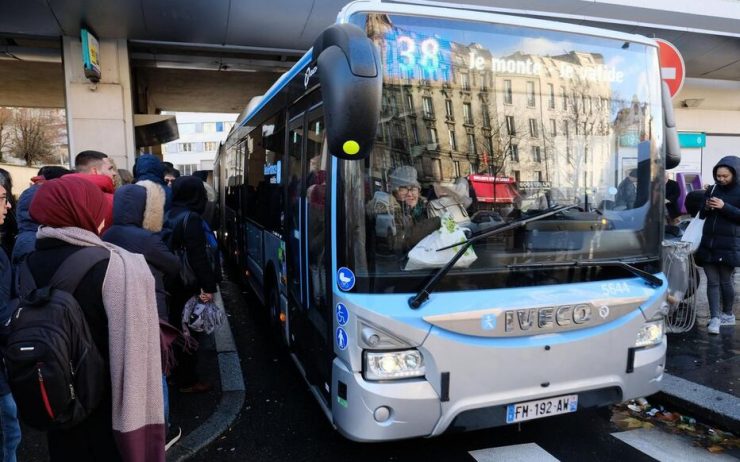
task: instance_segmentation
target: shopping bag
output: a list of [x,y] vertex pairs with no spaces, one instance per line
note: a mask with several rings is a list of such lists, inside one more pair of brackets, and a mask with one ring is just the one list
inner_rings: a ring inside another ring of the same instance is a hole
[[[432,268],[438,268],[443,266],[450,261],[460,248],[460,246],[454,244],[461,244],[467,240],[463,230],[458,226],[453,217],[449,215],[445,215],[441,220],[441,227],[424,238],[412,248],[408,255],[408,261],[404,269],[408,271],[412,270]],[[466,268],[476,260],[477,256],[470,246],[465,252],[457,261],[454,266],[456,268]],[[451,245],[455,246],[442,251],[436,250]]]
[[692,219],[681,237],[681,241],[690,243],[690,253],[695,253],[699,246],[701,241],[703,228],[705,219],[699,218],[699,212],[693,219]]

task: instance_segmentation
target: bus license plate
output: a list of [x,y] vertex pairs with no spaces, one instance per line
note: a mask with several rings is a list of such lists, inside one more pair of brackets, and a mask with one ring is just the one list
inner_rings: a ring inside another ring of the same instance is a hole
[[575,412],[578,404],[578,395],[562,396],[507,405],[506,423],[514,423],[550,416]]

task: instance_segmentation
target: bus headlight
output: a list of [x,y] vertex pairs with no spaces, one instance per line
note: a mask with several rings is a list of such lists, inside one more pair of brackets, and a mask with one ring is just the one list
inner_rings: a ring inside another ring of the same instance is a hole
[[422,355],[418,350],[406,350],[402,351],[394,351],[382,352],[364,351],[364,375],[366,380],[390,380],[424,376],[425,372],[425,368]]
[[637,338],[635,343],[635,347],[650,347],[659,344],[662,340],[664,333],[664,322],[662,319],[658,321],[647,322],[641,327],[637,334]]

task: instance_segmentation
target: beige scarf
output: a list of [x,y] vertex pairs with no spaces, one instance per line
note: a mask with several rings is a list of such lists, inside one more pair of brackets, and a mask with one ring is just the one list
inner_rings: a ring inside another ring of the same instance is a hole
[[161,462],[165,461],[164,448],[165,430],[164,423],[162,378],[158,320],[156,307],[154,281],[143,255],[131,253],[119,247],[101,240],[96,234],[76,227],[54,228],[41,226],[37,233],[37,239],[51,238],[60,240],[76,246],[98,246],[110,250],[110,258],[102,289],[102,297],[108,321],[110,368],[112,392],[112,428],[119,451],[125,462]]

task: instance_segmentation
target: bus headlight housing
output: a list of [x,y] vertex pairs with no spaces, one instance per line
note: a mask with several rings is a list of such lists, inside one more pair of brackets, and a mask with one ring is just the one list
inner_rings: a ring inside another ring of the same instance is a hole
[[418,350],[412,349],[400,351],[364,351],[364,376],[366,380],[388,380],[401,379],[424,376],[425,372],[425,368],[422,355]]
[[664,333],[664,322],[662,319],[657,321],[646,322],[640,329],[637,334],[635,345],[636,348],[654,346],[661,343]]

